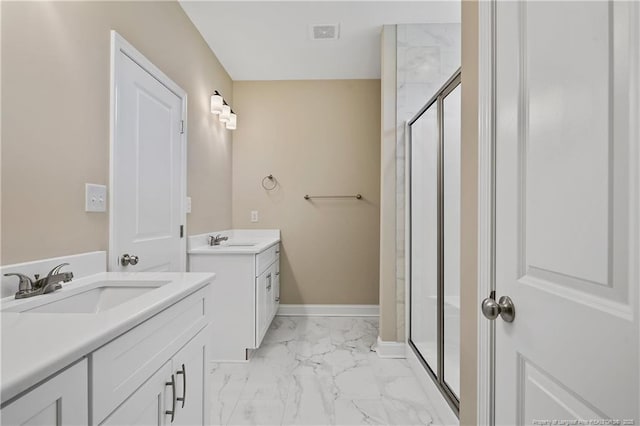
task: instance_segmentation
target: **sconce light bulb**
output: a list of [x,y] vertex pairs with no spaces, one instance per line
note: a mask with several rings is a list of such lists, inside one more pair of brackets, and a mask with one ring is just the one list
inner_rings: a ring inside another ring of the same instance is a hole
[[216,114],[221,114],[221,113],[223,109],[223,104],[224,102],[222,96],[216,93],[217,94],[212,95],[210,104],[211,106],[211,113]]
[[222,110],[219,116],[219,120],[224,123],[226,123],[230,120],[231,110],[229,105],[222,105]]
[[237,125],[237,116],[235,113],[231,113],[230,116],[229,120],[226,124],[226,128],[229,130],[235,130]]

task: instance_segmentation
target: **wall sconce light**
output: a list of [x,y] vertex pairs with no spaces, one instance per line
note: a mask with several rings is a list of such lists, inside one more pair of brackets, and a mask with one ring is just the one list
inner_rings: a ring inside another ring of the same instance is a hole
[[211,96],[211,103],[210,101],[211,109],[211,113],[218,115],[222,112],[222,109],[224,104],[224,100],[222,96],[220,95],[218,91],[215,91],[214,95]]
[[211,109],[212,114],[218,115],[220,122],[225,123],[226,129],[231,130],[235,130],[237,123],[237,116],[232,110],[230,106],[224,99],[220,93],[216,90],[212,96],[210,101]]
[[222,111],[219,116],[219,120],[224,123],[228,122],[230,118],[231,110],[230,106],[225,103],[223,106]]
[[234,130],[236,129],[237,121],[237,115],[232,111],[231,111],[229,120],[226,124],[226,128],[230,130]]

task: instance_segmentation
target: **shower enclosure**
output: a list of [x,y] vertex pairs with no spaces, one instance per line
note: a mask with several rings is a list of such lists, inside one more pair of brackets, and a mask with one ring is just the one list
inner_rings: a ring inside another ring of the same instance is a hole
[[409,344],[454,410],[458,413],[459,403],[460,338],[459,334],[460,280],[460,162],[461,97],[459,69],[408,124],[408,189],[409,229],[408,233],[409,291]]

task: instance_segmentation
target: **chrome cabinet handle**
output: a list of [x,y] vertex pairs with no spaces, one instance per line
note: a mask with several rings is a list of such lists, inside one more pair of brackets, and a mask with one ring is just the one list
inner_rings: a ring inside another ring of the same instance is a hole
[[171,376],[171,380],[170,382],[166,382],[165,386],[171,386],[172,390],[172,410],[166,410],[165,413],[167,415],[171,415],[171,423],[173,423],[175,417],[176,405],[176,395],[175,378],[173,374]]
[[267,275],[268,284],[266,288],[268,291],[271,290],[272,286],[272,275],[270,274]]
[[499,315],[506,322],[512,323],[515,318],[515,307],[512,300],[507,296],[503,296],[496,302],[492,291],[492,296],[486,298],[482,301],[481,308],[483,315],[490,320],[495,320]]
[[184,364],[182,364],[182,370],[177,372],[176,374],[178,375],[182,375],[183,381],[183,393],[182,397],[178,397],[177,400],[182,402],[182,408],[184,408],[186,399],[187,380],[186,375],[186,369]]

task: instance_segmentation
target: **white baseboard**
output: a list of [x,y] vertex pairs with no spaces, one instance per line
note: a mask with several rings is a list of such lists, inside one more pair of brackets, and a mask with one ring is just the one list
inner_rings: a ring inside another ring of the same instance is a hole
[[382,341],[378,336],[376,348],[377,355],[381,358],[406,358],[406,343],[402,342],[388,342]]
[[281,304],[276,315],[283,316],[364,316],[368,317],[379,316],[379,305],[348,305],[340,304],[336,305],[330,304],[323,305],[319,304]]

